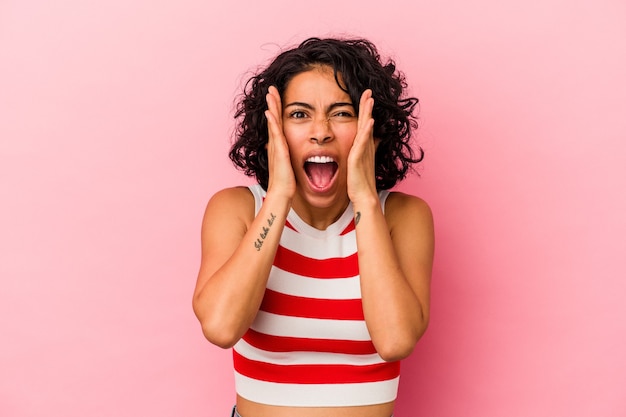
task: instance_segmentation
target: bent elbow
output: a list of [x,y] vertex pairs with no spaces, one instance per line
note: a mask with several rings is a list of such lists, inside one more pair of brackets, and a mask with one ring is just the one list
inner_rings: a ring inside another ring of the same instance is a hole
[[202,331],[205,338],[211,343],[223,349],[228,349],[233,347],[237,343],[240,338],[240,336],[231,331],[222,327],[217,328],[206,323],[202,323]]
[[379,356],[385,361],[388,362],[398,361],[406,358],[410,356],[418,342],[426,330],[428,322],[424,321],[420,327],[409,334],[402,336],[391,337],[385,341],[381,342],[375,343],[375,347]]
[[196,309],[195,313],[200,323],[202,332],[205,338],[212,344],[224,349],[228,349],[232,347],[237,343],[241,336],[237,331],[224,323],[224,320],[220,320],[215,317],[206,317],[206,314],[201,314]]
[[394,344],[388,347],[383,347],[377,350],[378,354],[384,361],[388,362],[392,362],[401,360],[406,358],[414,351],[415,344],[405,343],[407,344]]
[[203,335],[210,343],[224,349],[228,349],[235,345],[241,336],[236,330],[229,327],[224,320],[209,312],[203,310],[197,297],[194,296],[192,303],[193,311],[200,324]]

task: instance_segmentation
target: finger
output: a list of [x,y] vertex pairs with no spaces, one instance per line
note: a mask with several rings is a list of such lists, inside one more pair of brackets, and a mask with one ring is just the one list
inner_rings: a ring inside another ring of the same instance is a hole
[[373,140],[373,131],[374,121],[372,117],[371,118],[374,103],[374,99],[372,97],[372,91],[368,89],[363,92],[360,100],[358,121],[357,128],[357,134],[353,146],[361,149]]
[[372,89],[366,89],[362,94],[360,100],[358,120],[359,122],[359,127],[362,128],[366,127],[367,121],[372,118],[372,113],[374,104],[374,100],[372,97]]
[[280,96],[277,89],[273,86],[270,86],[266,95],[266,101],[268,108],[265,113],[268,123],[268,128],[269,142],[273,142],[278,139],[279,141],[282,136],[282,121],[281,112],[282,110]]
[[281,115],[282,111],[282,107],[280,95],[276,87],[274,86],[270,86],[267,93],[266,97],[266,101],[268,106],[268,110],[274,115],[277,122],[282,126],[282,120]]
[[269,110],[269,109],[265,111],[265,115],[268,123],[268,131],[270,142],[272,138],[276,137],[279,132],[279,130],[278,123],[274,114],[271,110]]
[[358,123],[358,128],[360,132],[365,132],[369,134],[368,130],[370,130],[373,123],[372,114],[374,104],[374,100],[372,97],[372,92],[370,89],[366,89],[362,95],[360,101]]

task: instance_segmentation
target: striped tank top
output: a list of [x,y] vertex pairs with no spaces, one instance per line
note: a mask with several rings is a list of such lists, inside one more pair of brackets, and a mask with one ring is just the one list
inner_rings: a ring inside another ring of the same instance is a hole
[[[277,406],[314,407],[359,406],[390,402],[396,398],[400,371],[400,362],[385,362],[376,352],[364,320],[361,298],[355,228],[352,205],[350,203],[342,216],[325,230],[321,231],[308,225],[290,210],[270,273],[264,298],[257,316],[249,329],[233,348],[236,393],[250,401]],[[256,214],[260,208],[266,192],[258,185],[249,187],[255,197]],[[382,208],[389,193],[383,190],[379,195]]]

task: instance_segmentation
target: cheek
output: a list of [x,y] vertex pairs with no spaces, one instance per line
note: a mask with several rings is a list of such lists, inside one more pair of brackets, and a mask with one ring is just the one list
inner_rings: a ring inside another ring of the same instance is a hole
[[349,149],[352,145],[356,136],[357,132],[356,126],[350,126],[346,125],[336,129],[335,132],[335,137],[341,142],[343,146],[347,147]]
[[291,146],[302,140],[305,132],[300,128],[296,126],[283,126],[283,132],[288,145]]
[[293,166],[297,159],[300,152],[301,145],[303,142],[301,134],[298,134],[297,129],[292,129],[284,128],[283,131],[288,149]]
[[299,145],[302,141],[288,135],[286,135],[285,134],[286,142],[291,159],[293,159],[298,153]]

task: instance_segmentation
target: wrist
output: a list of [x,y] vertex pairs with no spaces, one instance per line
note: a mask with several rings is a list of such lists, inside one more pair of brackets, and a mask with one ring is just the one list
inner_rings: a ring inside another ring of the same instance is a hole
[[358,199],[352,200],[353,209],[356,215],[357,212],[364,213],[370,213],[374,211],[380,210],[380,201],[377,194],[373,196],[363,197]]
[[291,207],[293,197],[287,193],[278,191],[268,187],[264,200],[264,204],[275,205],[286,207],[287,209]]

